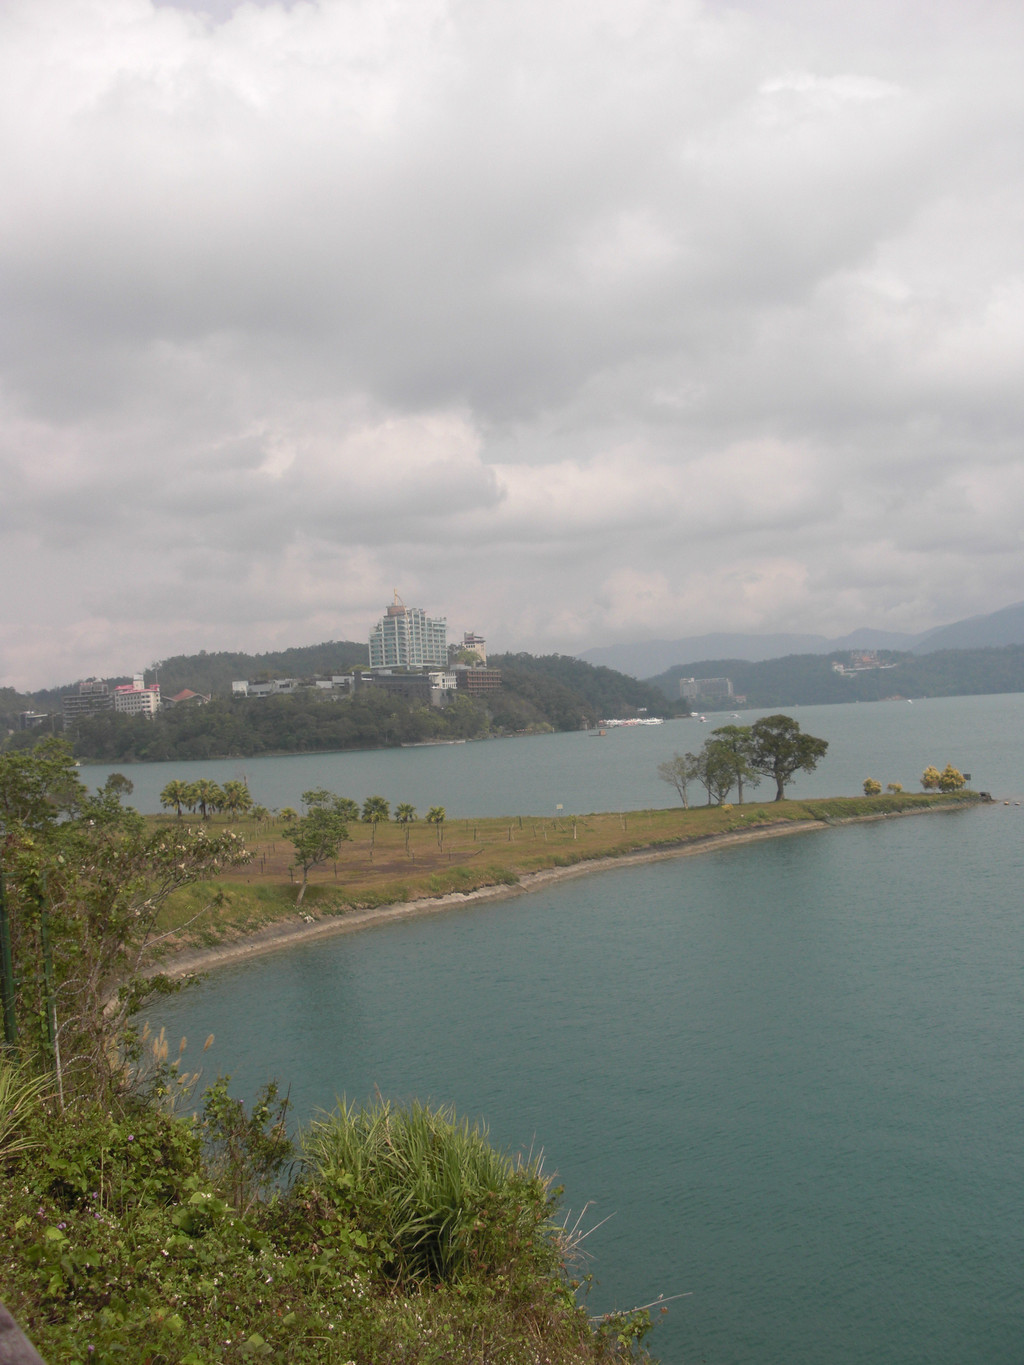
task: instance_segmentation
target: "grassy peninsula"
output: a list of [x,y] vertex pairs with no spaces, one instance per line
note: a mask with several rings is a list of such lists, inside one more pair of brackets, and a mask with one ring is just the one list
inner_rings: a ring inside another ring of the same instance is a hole
[[[295,851],[282,833],[284,819],[234,823],[254,855],[251,862],[223,873],[215,882],[199,881],[171,897],[160,917],[162,970],[180,952],[191,966],[197,961],[189,950],[197,950],[214,962],[219,952],[241,943],[268,949],[315,925],[344,927],[357,913],[491,890],[511,891],[529,886],[537,874],[564,875],[615,860],[689,854],[721,842],[855,820],[884,818],[958,806],[977,799],[972,793],[924,792],[605,813],[448,820],[439,826],[418,821],[406,826],[387,821],[371,826],[353,822],[336,859],[309,872],[309,885],[301,906],[297,906],[299,876],[290,869]],[[171,826],[177,817],[158,817]]]

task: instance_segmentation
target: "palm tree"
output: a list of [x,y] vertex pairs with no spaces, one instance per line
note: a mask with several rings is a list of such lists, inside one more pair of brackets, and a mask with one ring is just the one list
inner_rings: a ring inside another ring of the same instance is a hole
[[443,847],[443,827],[446,816],[446,809],[442,806],[436,806],[429,809],[425,819],[436,826],[437,838],[439,848]]
[[180,779],[174,779],[166,784],[160,794],[160,803],[165,808],[175,807],[177,818],[181,818],[182,806],[188,804],[189,784]]
[[228,780],[223,787],[223,808],[232,817],[243,815],[253,808],[253,800],[244,782],[237,780]]
[[364,801],[362,812],[362,822],[371,824],[371,858],[375,840],[375,834],[376,824],[382,820],[386,822],[389,818],[390,812],[390,805],[382,796],[370,796]]
[[200,778],[191,784],[190,795],[193,806],[198,806],[203,820],[209,820],[209,809],[216,806],[219,799],[223,799],[223,793],[218,785],[210,779]]
[[401,803],[396,806],[395,813],[395,820],[404,826],[405,838],[405,851],[409,853],[410,824],[417,819],[415,807],[408,803]]

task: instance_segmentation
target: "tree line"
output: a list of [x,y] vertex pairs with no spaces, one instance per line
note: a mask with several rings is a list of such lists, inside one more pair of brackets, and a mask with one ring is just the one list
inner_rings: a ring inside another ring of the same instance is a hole
[[708,805],[724,803],[735,786],[739,803],[743,803],[745,787],[756,787],[764,776],[774,780],[776,788],[774,800],[783,801],[785,786],[791,783],[799,771],[813,771],[828,750],[828,742],[802,732],[798,722],[782,713],[761,718],[750,726],[727,725],[714,730],[698,753],[676,754],[658,767],[659,778],[675,788],[685,808],[689,805],[689,787],[693,782],[705,788]]
[[[933,765],[928,765],[921,774],[920,782],[923,790],[950,793],[962,790],[966,784],[965,775],[949,762],[942,771]],[[864,795],[870,796],[879,795],[882,790],[881,783],[870,777],[863,782]],[[904,790],[900,782],[890,782],[885,789],[892,794],[899,794]]]

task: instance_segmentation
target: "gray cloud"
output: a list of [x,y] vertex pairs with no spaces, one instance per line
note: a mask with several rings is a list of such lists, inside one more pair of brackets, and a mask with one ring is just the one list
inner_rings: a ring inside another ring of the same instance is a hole
[[1021,458],[1023,97],[1019,77],[1024,18],[1010,3],[835,7],[789,0],[761,4],[501,3],[232,3],[228,0],[11,0],[0,12],[0,144],[6,169],[0,223],[0,568],[16,584],[0,627],[0,681],[37,685],[94,671],[128,671],[158,655],[191,648],[264,648],[329,636],[362,638],[392,589],[501,646],[570,650],[608,639],[728,629],[845,631],[866,623],[913,630],[1019,599],[1024,498]]

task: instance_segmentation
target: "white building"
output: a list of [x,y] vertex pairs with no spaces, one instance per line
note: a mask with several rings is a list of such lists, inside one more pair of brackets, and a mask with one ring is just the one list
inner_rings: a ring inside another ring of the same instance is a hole
[[455,670],[446,670],[442,671],[430,672],[429,677],[432,688],[447,691],[453,691],[457,690],[457,676]]
[[447,668],[447,631],[446,618],[428,618],[422,608],[409,608],[402,603],[396,591],[395,600],[369,635],[369,661],[371,670],[398,667],[422,668],[426,667]]
[[160,689],[159,682],[147,688],[144,684],[143,675],[136,675],[132,684],[117,686],[113,692],[114,711],[133,716],[142,715],[151,717],[159,711],[161,706]]

